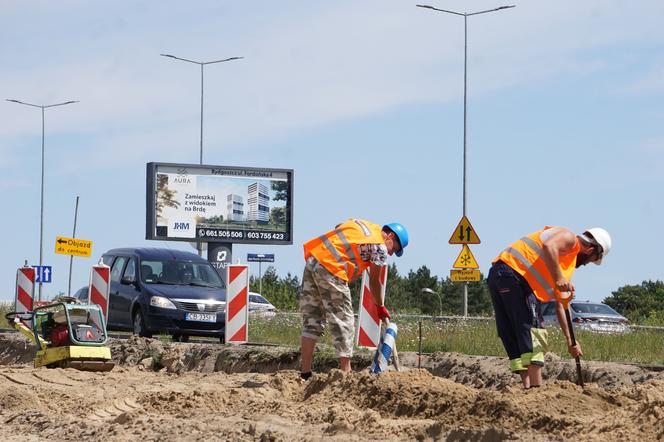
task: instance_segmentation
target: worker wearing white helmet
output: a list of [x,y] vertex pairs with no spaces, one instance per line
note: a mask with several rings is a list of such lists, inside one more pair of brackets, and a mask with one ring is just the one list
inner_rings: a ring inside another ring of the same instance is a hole
[[556,300],[556,312],[560,326],[567,341],[569,354],[576,357],[582,354],[580,344],[573,345],[565,314],[565,310],[574,293],[571,277],[575,269],[590,262],[599,265],[611,249],[611,237],[605,229],[597,227],[589,229],[578,235],[564,227],[548,227],[532,233],[513,243],[494,259],[487,280],[494,307],[497,330],[510,360],[511,370],[520,374],[524,388],[537,387],[541,384],[541,370],[544,364],[544,353],[546,345],[546,332],[542,324],[541,303]]

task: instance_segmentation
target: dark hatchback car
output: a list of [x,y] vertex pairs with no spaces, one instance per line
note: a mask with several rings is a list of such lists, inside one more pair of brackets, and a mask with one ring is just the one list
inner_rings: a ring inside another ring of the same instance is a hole
[[[185,341],[191,336],[212,336],[224,341],[226,298],[226,289],[220,277],[209,262],[193,253],[177,250],[154,248],[120,248],[110,250],[102,255],[103,262],[111,267],[108,324],[109,329],[131,330],[139,336],[151,337],[153,333],[167,333],[172,335],[174,340]],[[76,296],[87,296],[87,288],[78,291]]]

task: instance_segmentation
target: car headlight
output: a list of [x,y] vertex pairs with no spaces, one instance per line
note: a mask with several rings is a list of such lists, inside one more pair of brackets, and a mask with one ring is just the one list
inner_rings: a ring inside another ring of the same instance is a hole
[[150,299],[150,304],[151,306],[163,308],[168,309],[176,309],[176,306],[168,299],[164,297],[158,296],[152,296]]

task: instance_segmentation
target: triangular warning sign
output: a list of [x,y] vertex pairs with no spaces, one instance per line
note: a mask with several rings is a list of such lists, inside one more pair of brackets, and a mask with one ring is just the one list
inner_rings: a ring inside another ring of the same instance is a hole
[[476,232],[467,217],[464,215],[453,232],[449,240],[449,244],[480,244],[480,240]]
[[454,263],[453,268],[468,269],[475,269],[480,268],[468,245],[464,244],[462,249],[455,262]]

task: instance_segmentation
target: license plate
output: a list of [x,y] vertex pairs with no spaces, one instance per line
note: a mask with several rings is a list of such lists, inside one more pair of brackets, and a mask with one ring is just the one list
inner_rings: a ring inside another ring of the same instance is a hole
[[185,320],[189,321],[208,322],[213,323],[217,321],[217,315],[213,313],[185,313]]

